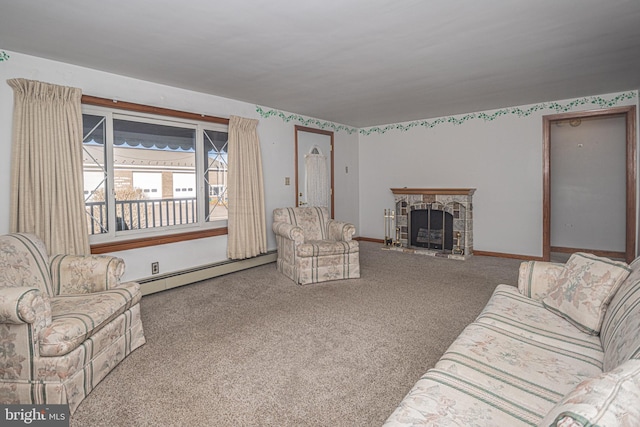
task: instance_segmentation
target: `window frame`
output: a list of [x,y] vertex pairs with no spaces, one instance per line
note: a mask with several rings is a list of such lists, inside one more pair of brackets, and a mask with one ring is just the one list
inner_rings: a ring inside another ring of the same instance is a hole
[[[196,159],[196,176],[201,178],[197,179],[198,215],[198,223],[166,227],[161,230],[155,229],[136,230],[133,234],[129,232],[119,236],[114,231],[107,236],[101,235],[90,236],[91,253],[96,254],[126,250],[215,236],[226,235],[228,232],[226,220],[204,221],[207,204],[203,203],[204,193],[204,171]],[[196,149],[204,156],[203,139],[202,133],[205,129],[216,131],[228,131],[229,119],[201,114],[187,112],[109,99],[82,95],[82,114],[110,114],[108,120],[113,120],[114,115],[121,118],[136,117],[164,122],[169,125],[173,124],[196,126]],[[112,145],[113,139],[112,135],[108,137],[109,143],[105,161],[109,164],[108,177],[108,188],[113,189],[113,159]],[[108,196],[112,207],[115,199],[112,190]],[[107,134],[112,132],[112,126],[108,126]]]

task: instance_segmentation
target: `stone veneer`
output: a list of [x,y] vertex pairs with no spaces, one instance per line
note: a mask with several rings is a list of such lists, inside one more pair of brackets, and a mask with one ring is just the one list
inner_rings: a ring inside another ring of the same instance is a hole
[[[392,188],[395,200],[396,227],[399,232],[399,247],[389,247],[392,249],[421,254],[459,259],[465,259],[473,255],[473,231],[472,198],[475,189],[466,189],[456,188],[452,189],[440,188]],[[463,250],[463,254],[453,254],[448,251],[414,247],[410,246],[409,225],[409,212],[413,210],[426,209],[430,207],[432,209],[443,210],[453,215],[454,248],[456,244],[455,232],[461,232],[460,246]]]

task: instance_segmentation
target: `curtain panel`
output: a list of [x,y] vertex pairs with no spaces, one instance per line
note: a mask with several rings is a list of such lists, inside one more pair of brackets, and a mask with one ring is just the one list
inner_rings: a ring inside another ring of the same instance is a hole
[[327,161],[326,156],[319,154],[307,154],[305,157],[305,169],[307,202],[309,206],[324,207],[329,207],[329,186],[327,170]]
[[227,258],[232,259],[245,259],[267,252],[267,242],[264,191],[262,164],[259,139],[257,129],[258,120],[244,118],[231,115],[229,123],[228,156],[228,185],[227,189],[229,205],[228,210],[228,235]]
[[81,89],[23,79],[11,79],[7,81],[14,91],[14,102],[11,173],[10,231],[32,233],[43,239],[49,254],[90,254],[90,249],[84,204],[83,185],[82,135]]

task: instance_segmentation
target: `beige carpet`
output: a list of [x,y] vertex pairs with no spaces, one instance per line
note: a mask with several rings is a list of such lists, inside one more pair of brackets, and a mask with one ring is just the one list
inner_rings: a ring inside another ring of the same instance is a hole
[[419,377],[434,364],[463,328],[477,316],[498,283],[516,284],[519,260],[475,256],[465,262],[381,250],[381,244],[361,242],[361,278],[300,287],[280,275],[272,264],[144,297],[142,301],[142,315],[148,344],[134,352],[100,383],[80,406],[71,419],[73,426],[380,426]]

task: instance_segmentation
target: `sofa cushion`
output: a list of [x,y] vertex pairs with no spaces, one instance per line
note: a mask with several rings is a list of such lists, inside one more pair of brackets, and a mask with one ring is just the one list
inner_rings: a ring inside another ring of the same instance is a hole
[[129,282],[121,285],[117,288],[102,292],[91,294],[67,295],[51,298],[52,320],[50,325],[42,331],[40,339],[39,350],[41,356],[59,356],[69,353],[116,317],[121,314],[140,301],[141,296],[139,285],[133,282]]
[[298,246],[296,255],[300,257],[313,257],[331,255],[339,255],[351,253],[359,251],[359,245],[357,241],[343,241],[321,240],[317,240],[313,241],[309,241]]
[[633,358],[640,358],[640,278],[631,281],[633,273],[621,286],[611,301],[604,318],[600,336],[604,352],[604,361],[603,370],[607,372],[627,360]]
[[604,314],[611,299],[619,287],[629,274],[631,270],[627,264],[585,253],[574,253],[567,262],[563,271],[558,278],[556,288],[549,291],[548,295],[542,300],[545,307],[557,314],[565,318],[581,330],[594,335],[599,334]]
[[601,372],[601,361],[572,351],[541,343],[537,341],[488,324],[473,323],[464,330],[434,367],[419,380],[388,420],[386,425],[405,426],[427,425],[486,426],[535,426],[552,407],[568,392],[583,380]]
[[518,285],[518,289],[521,294],[534,300],[541,301],[548,294],[549,290],[556,287],[558,278],[564,270],[564,264],[538,261],[526,261],[521,263],[519,270]]
[[542,302],[532,299],[521,294],[515,287],[507,285],[498,285],[488,303],[476,320],[476,322],[495,326],[533,341],[592,357],[595,360],[602,361],[604,357],[600,337],[585,333],[577,329],[563,318],[544,308]]
[[579,384],[560,401],[545,417],[539,425],[544,426],[570,426],[574,427],[591,426],[640,426],[640,364],[640,360],[631,359],[613,370],[585,380]]

